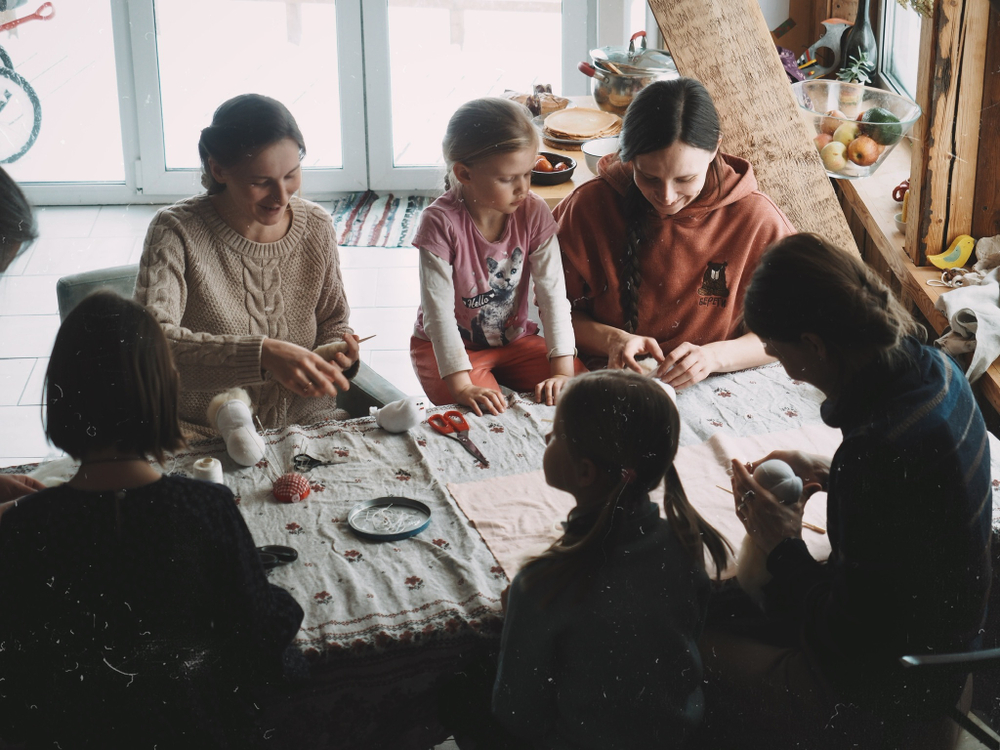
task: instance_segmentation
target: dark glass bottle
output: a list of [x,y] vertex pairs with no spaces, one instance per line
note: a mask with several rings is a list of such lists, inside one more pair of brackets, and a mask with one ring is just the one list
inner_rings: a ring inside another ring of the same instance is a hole
[[848,32],[845,38],[841,66],[846,67],[853,63],[852,58],[862,59],[862,54],[866,54],[870,65],[868,72],[871,77],[877,63],[877,46],[870,19],[869,6],[868,0],[859,0],[855,22]]

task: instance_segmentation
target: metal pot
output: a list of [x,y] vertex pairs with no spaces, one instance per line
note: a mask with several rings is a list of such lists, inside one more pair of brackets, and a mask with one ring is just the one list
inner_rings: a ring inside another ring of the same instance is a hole
[[[578,69],[591,78],[591,91],[600,109],[622,116],[635,94],[651,82],[657,80],[665,80],[680,77],[670,54],[664,50],[646,50],[645,31],[633,34],[628,47],[606,47],[590,51],[591,63],[579,62]],[[639,50],[634,49],[636,38],[642,38]]]

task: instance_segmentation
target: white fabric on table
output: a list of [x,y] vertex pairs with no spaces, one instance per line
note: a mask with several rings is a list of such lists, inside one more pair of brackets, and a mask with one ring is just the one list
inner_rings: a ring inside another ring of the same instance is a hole
[[[999,268],[989,272],[981,285],[957,288],[941,295],[935,303],[935,307],[945,315],[955,336],[966,341],[975,340],[975,349],[966,375],[970,383],[975,382],[1000,355],[1000,284],[998,280]],[[950,335],[938,340],[938,344],[950,352],[958,351],[957,342],[950,341]]]

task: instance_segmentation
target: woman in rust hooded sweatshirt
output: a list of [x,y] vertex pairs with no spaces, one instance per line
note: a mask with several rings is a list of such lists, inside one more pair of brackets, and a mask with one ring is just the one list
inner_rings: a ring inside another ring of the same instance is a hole
[[743,330],[740,323],[744,290],[761,254],[770,243],[796,231],[774,202],[760,191],[749,162],[720,152],[721,134],[716,109],[704,85],[692,78],[653,82],[636,96],[625,115],[618,153],[605,156],[598,165],[598,178],[579,187],[555,209],[577,344],[588,367],[643,369],[636,361],[651,358],[658,377],[679,389],[694,384],[712,373],[732,371],[771,362],[757,336]]

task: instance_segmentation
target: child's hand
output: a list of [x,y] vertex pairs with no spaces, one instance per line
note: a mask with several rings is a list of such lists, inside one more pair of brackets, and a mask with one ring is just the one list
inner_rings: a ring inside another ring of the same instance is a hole
[[555,375],[536,385],[534,395],[536,403],[544,403],[550,406],[555,405],[558,395],[569,380],[571,376],[563,375]]
[[483,416],[481,405],[492,414],[496,415],[505,411],[506,405],[502,394],[495,390],[471,384],[459,389],[455,392],[456,403],[466,406],[472,409],[477,416]]

